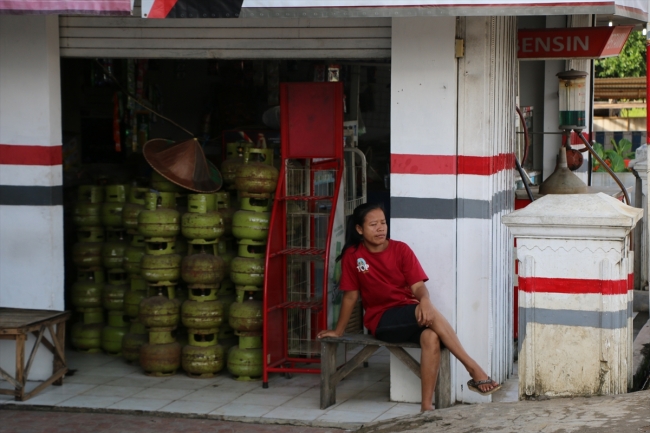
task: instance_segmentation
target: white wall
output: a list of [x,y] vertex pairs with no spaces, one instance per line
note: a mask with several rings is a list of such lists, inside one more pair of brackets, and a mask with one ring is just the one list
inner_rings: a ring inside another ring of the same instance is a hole
[[[0,307],[64,310],[63,222],[61,166],[59,160],[61,140],[61,109],[58,34],[58,17],[54,15],[34,15],[30,16],[0,15],[0,145],[5,146],[5,154],[0,156]],[[29,379],[44,379],[51,370],[51,356],[41,349]],[[0,367],[13,372],[13,342],[0,341]]]
[[[456,155],[456,61],[454,55],[455,17],[439,18],[393,18],[391,94],[391,154],[432,155]],[[391,236],[408,243],[418,256],[431,280],[427,287],[433,294],[439,308],[453,324],[455,305],[455,219],[407,217],[409,209],[396,209],[393,204],[391,213],[405,216],[391,218]],[[391,174],[391,197],[454,200],[456,196],[455,175]]]

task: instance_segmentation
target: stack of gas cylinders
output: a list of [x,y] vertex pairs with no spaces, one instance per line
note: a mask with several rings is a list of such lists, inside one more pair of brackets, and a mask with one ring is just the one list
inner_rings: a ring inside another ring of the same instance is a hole
[[181,232],[180,213],[176,208],[176,186],[161,179],[154,177],[151,182],[155,192],[149,192],[144,195],[145,199],[144,208],[138,215],[138,234],[144,237],[145,253],[140,260],[140,272],[147,285],[147,297],[141,300],[138,310],[138,319],[148,332],[148,341],[139,347],[139,362],[146,374],[153,376],[169,376],[175,374],[181,363],[181,344],[176,341],[176,330],[180,322],[180,313],[179,308],[182,302],[179,286],[182,258],[178,247],[183,243],[179,236]]
[[[227,363],[229,372],[239,380],[257,380],[262,374],[262,342],[263,310],[262,297],[264,281],[265,258],[273,194],[278,181],[278,171],[272,165],[272,151],[268,149],[246,148],[244,152],[244,160],[235,171],[234,184],[240,198],[241,208],[234,214],[232,224],[232,233],[238,241],[238,256],[232,260],[230,268],[230,277],[236,287],[237,299],[229,308],[229,323],[239,338],[239,344],[230,349]],[[258,161],[251,160],[254,155],[258,155]]]
[[182,350],[182,367],[190,377],[207,378],[222,370],[224,365],[224,348],[218,344],[218,332],[224,316],[224,305],[218,298],[218,292],[225,273],[225,262],[218,254],[218,243],[224,232],[224,222],[216,207],[216,198],[214,194],[189,194],[188,199],[188,212],[182,216],[182,233],[188,243],[188,255],[182,260],[181,275],[187,286],[189,299],[183,302],[181,309],[181,321],[187,329],[188,343]]
[[123,224],[123,211],[130,192],[130,186],[125,184],[114,184],[105,186],[105,201],[102,206],[102,222],[106,231],[106,240],[102,249],[102,260],[107,276],[107,283],[104,287],[103,294],[103,307],[107,311],[108,321],[102,332],[102,348],[107,354],[116,355],[122,355],[122,339],[128,330],[127,316],[124,310],[124,299],[128,286],[127,274],[124,265],[125,252],[128,246],[125,230]]
[[138,364],[140,347],[149,340],[146,329],[139,319],[139,304],[147,295],[148,288],[141,274],[140,262],[145,253],[145,237],[138,232],[138,216],[144,208],[145,200],[145,194],[149,192],[148,188],[135,186],[131,188],[127,202],[124,207],[122,215],[123,225],[131,241],[124,254],[124,268],[128,276],[128,289],[124,298],[124,310],[130,321],[129,331],[124,336],[122,340],[122,354],[127,361]]
[[[214,193],[192,193],[170,182],[154,171],[147,187],[122,184],[79,187],[74,216],[79,242],[73,246],[73,256],[79,280],[72,286],[72,300],[80,319],[72,328],[72,343],[78,350],[122,355],[127,361],[139,364],[147,375],[164,377],[175,374],[180,367],[191,377],[208,379],[226,368],[238,380],[256,380],[262,375],[262,299],[266,250],[272,202],[279,171],[272,166],[272,150],[238,146],[239,152],[224,171],[224,179],[230,190]],[[103,324],[106,310],[109,324]]]
[[104,187],[97,185],[83,185],[78,188],[73,220],[76,227],[78,243],[73,246],[72,258],[76,267],[77,279],[71,289],[71,300],[77,314],[77,321],[71,328],[71,341],[76,350],[92,353],[101,352],[101,338],[104,325],[104,312],[102,306],[102,297],[105,281],[105,275],[102,263],[102,250],[105,238],[104,228],[101,219],[102,204],[104,200]]

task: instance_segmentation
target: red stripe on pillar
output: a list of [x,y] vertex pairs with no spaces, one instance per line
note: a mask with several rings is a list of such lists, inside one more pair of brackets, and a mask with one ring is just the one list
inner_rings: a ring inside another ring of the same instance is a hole
[[518,280],[519,286],[519,290],[530,293],[547,293],[570,294],[593,294],[616,295],[627,294],[628,288],[628,280],[610,280],[576,279],[548,278],[529,277],[524,278],[520,276]]
[[452,175],[456,173],[457,160],[455,155],[428,155],[406,154],[391,154],[391,173],[398,174]]
[[62,165],[62,146],[40,146],[18,145],[10,145],[0,144],[0,164],[9,165],[24,165],[45,166]]
[[398,154],[391,154],[391,173],[396,174],[448,175],[491,175],[506,169],[512,169],[515,167],[514,154],[501,154],[494,156],[470,156],[438,155]]

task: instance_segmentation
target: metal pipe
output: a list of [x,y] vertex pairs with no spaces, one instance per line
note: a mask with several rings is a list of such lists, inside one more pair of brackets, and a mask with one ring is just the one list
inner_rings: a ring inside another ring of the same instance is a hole
[[[648,106],[650,95],[650,75],[648,72],[648,62],[647,53],[650,52],[650,31],[647,31],[646,34],[647,37],[646,42],[646,114],[647,112],[646,119],[646,144],[650,146],[650,109],[649,111]],[[650,28],[650,25],[646,26]]]
[[[589,122],[588,126],[590,135],[590,138],[593,142],[594,126],[593,128],[594,110],[595,88],[595,63],[594,59],[589,60],[590,66],[590,82],[591,86],[590,90],[589,107]],[[592,187],[592,167],[593,163],[591,153],[587,153],[587,185]],[[595,27],[595,14],[592,18],[592,27]]]
[[613,171],[598,155],[583,135],[581,130],[575,130],[575,131],[581,139],[589,151],[593,156],[610,175],[615,181],[621,189],[624,195],[626,203],[631,206],[631,202],[627,190],[623,184]]
[[[529,144],[528,128],[524,118],[523,114],[518,106],[515,106],[517,114],[518,114],[520,121],[521,125],[523,126],[524,140],[525,145],[524,150],[524,152],[521,163],[525,163],[528,155],[530,142]],[[523,181],[523,176],[522,179]]]
[[519,172],[528,196],[532,203],[534,200],[534,198],[531,190],[528,184],[527,180],[529,180],[529,178],[521,166],[517,158],[515,156],[516,167]]

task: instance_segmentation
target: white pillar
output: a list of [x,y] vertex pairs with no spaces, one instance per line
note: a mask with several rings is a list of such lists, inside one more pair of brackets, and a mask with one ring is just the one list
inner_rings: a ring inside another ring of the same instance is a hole
[[[0,15],[0,307],[64,310],[63,218],[62,197],[60,72],[59,63],[59,28],[58,15]],[[30,379],[44,378],[51,369],[51,356],[38,356],[31,370]],[[0,366],[12,373],[14,358],[12,343],[3,340],[0,344]]]
[[[514,260],[512,253],[513,240],[507,229],[500,224],[500,217],[514,208],[514,153],[516,112],[515,107],[515,85],[517,81],[516,38],[516,20],[512,17],[467,17],[460,32],[465,40],[466,48],[465,56],[459,60],[458,143],[457,332],[460,340],[468,352],[495,381],[504,382],[511,372],[513,359],[513,286],[511,265]],[[466,383],[470,378],[463,366],[456,361],[456,400],[466,403],[488,402],[492,397],[484,397],[468,389]]]
[[618,394],[627,392],[632,361],[630,347],[629,329],[631,313],[628,289],[629,255],[629,233],[642,216],[643,210],[628,206],[609,196],[601,193],[576,195],[548,195],[502,218],[503,223],[509,227],[517,239],[517,255],[519,263],[519,399],[543,396],[549,397]]
[[[454,53],[456,22],[455,17],[392,18],[391,106],[391,237],[405,242],[414,250],[430,279],[427,285],[434,303],[455,328],[456,320],[456,165],[457,63]],[[420,383],[418,378],[407,370],[398,376],[391,374],[391,398],[396,401],[420,401]],[[404,368],[391,360],[391,370]]]

